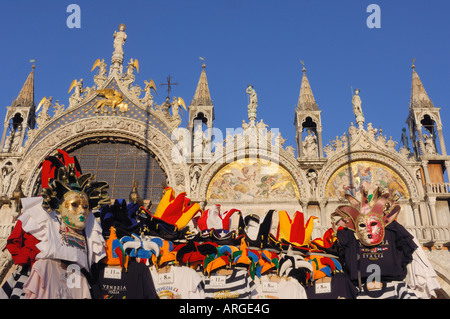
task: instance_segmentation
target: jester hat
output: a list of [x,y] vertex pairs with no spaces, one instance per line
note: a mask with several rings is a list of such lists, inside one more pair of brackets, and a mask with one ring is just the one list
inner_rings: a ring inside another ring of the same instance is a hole
[[340,217],[338,225],[345,227],[355,232],[358,239],[363,245],[370,246],[374,246],[379,244],[383,241],[385,232],[385,227],[394,221],[401,209],[400,205],[396,202],[398,198],[397,196],[391,196],[388,191],[384,191],[380,188],[376,189],[371,197],[364,188],[361,188],[361,201],[349,194],[344,195],[351,205],[339,205],[331,217]]
[[123,248],[126,254],[130,256],[130,257],[139,258],[141,262],[147,263],[145,262],[152,260],[153,257],[159,255],[160,248],[158,244],[154,241],[147,237],[146,236],[142,238],[135,234],[130,235],[132,236],[125,236],[120,239]]
[[105,247],[106,252],[106,256],[102,261],[109,266],[119,266],[123,267],[127,265],[128,262],[126,253],[121,242],[117,237],[116,233],[116,229],[114,227],[110,227],[110,233],[109,238],[105,239],[106,249]]
[[159,247],[159,255],[153,262],[158,268],[163,267],[168,264],[170,264],[176,262],[176,256],[177,252],[175,251],[174,250],[174,246],[172,242],[167,240],[166,240],[156,237],[157,238],[152,238],[152,242],[153,240]]
[[230,219],[233,213],[240,211],[236,209],[232,209],[223,213],[220,210],[222,205],[216,204],[210,209],[203,211],[200,217],[194,218],[198,228],[202,232],[209,230],[214,229],[218,231],[223,230],[227,232],[230,230]]
[[312,215],[304,225],[304,216],[302,212],[296,211],[292,220],[289,215],[286,211],[279,211],[279,223],[277,233],[277,239],[284,243],[285,247],[287,245],[293,246],[294,249],[304,250],[306,251],[308,250],[314,225],[314,220],[319,218]]
[[262,250],[260,253],[259,264],[258,268],[257,273],[259,277],[264,275],[269,272],[275,271],[278,272],[279,268],[279,256],[276,252],[269,250]]
[[188,242],[177,249],[176,259],[180,265],[185,265],[192,268],[196,269],[199,265],[203,264],[204,260],[207,255],[214,255],[218,253],[217,247],[218,245],[214,243],[200,243],[192,241],[188,241]]
[[219,270],[220,269],[228,268],[229,267],[231,262],[230,257],[228,254],[223,254],[217,253],[219,254],[211,254],[206,256],[203,263],[203,270],[204,274],[209,276],[214,272]]
[[308,256],[304,258],[311,263],[313,276],[312,279],[314,281],[321,278],[326,277],[330,277],[337,272],[342,272],[342,267],[337,259],[332,257],[317,254],[313,254]]
[[255,214],[250,214],[243,217],[242,213],[239,211],[240,219],[239,217],[238,235],[244,235],[246,241],[250,247],[256,247],[261,249],[268,248],[277,249],[281,249],[281,245],[274,237],[271,233],[272,221],[273,214],[276,210],[269,210],[261,221],[259,216]]
[[138,209],[138,205],[132,202],[127,205],[126,200],[122,199],[116,199],[113,204],[109,205],[105,205],[100,208],[100,220],[102,228],[102,232],[105,237],[109,236],[108,235],[109,229],[112,225],[116,229],[117,235],[120,239],[124,236],[131,236],[135,232],[139,231],[140,226],[136,218],[136,214]]
[[164,221],[169,224],[174,225],[178,229],[184,229],[191,220],[197,213],[201,213],[202,211],[198,203],[192,203],[189,198],[186,197],[186,192],[182,192],[176,196],[174,190],[170,187],[166,187],[165,192],[160,202],[157,207],[155,212],[154,217]]
[[58,149],[56,156],[47,156],[40,165],[41,171],[41,180],[43,203],[43,207],[48,210],[53,210],[58,211],[61,204],[63,203],[65,194],[71,191],[82,192],[86,194],[89,201],[89,206],[90,210],[95,210],[100,208],[101,206],[109,203],[110,199],[107,192],[109,186],[107,182],[102,182],[92,181],[93,177],[92,173],[82,174],[77,158],[69,156],[67,152]]
[[312,266],[299,252],[294,250],[290,245],[286,253],[283,253],[279,260],[279,276],[288,276],[296,278],[301,284],[305,284],[311,280],[313,270]]
[[321,238],[317,238],[311,241],[311,251],[324,251],[328,253],[336,255],[337,253],[335,245],[337,242],[337,237],[335,232],[333,228],[329,228],[324,234]]

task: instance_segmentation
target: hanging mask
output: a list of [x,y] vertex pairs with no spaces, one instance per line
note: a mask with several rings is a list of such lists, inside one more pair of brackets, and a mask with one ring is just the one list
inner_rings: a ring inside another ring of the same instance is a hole
[[55,211],[60,214],[62,222],[68,227],[77,231],[81,231],[85,228],[90,210],[97,209],[111,201],[107,193],[108,183],[93,181],[93,174],[82,174],[80,167],[75,157],[70,157],[65,151],[59,150],[57,156],[49,156],[41,164],[42,169],[41,172],[43,207],[49,211]]
[[379,243],[383,240],[385,232],[385,228],[384,223],[381,216],[373,213],[370,213],[366,215],[362,214],[358,216],[355,223],[356,225],[356,232],[358,237],[360,241],[366,245],[375,245]]
[[398,198],[392,198],[388,192],[383,193],[381,189],[376,189],[371,199],[367,196],[367,192],[361,188],[361,201],[346,193],[346,198],[352,205],[340,205],[332,215],[332,217],[340,217],[338,225],[346,227],[354,231],[359,241],[366,246],[372,246],[380,244],[383,241],[385,233],[385,227],[391,223],[397,216],[401,208],[396,201]]
[[86,194],[82,192],[70,191],[63,196],[64,200],[60,206],[59,209],[62,221],[66,226],[75,230],[80,231],[84,230],[86,225],[89,212],[89,202],[88,198]]

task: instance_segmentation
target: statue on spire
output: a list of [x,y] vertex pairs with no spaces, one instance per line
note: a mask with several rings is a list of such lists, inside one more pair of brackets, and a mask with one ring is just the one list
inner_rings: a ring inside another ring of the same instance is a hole
[[253,87],[253,85],[249,84],[246,90],[246,92],[249,96],[248,115],[249,121],[254,124],[256,120],[256,110],[258,105],[257,104],[258,101],[256,92]]
[[353,110],[353,111],[355,115],[357,125],[358,123],[359,128],[361,128],[365,121],[361,106],[361,99],[359,95],[360,90],[359,89],[355,89],[355,93],[352,98]]
[[115,31],[114,34],[114,41],[113,45],[115,51],[113,52],[112,59],[112,63],[111,72],[122,74],[123,66],[122,64],[123,62],[124,55],[123,46],[127,38],[127,34],[125,33],[126,27],[127,26],[123,23],[119,25],[119,31]]

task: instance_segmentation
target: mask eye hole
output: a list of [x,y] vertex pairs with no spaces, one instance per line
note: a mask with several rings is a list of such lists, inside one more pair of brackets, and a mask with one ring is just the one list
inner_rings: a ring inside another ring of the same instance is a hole
[[73,202],[71,203],[72,207],[77,208],[78,208],[79,204],[77,202]]
[[378,225],[379,224],[375,221],[374,221],[372,222],[371,222],[370,226],[374,227]]
[[363,223],[360,223],[359,226],[360,228],[364,228],[367,226]]

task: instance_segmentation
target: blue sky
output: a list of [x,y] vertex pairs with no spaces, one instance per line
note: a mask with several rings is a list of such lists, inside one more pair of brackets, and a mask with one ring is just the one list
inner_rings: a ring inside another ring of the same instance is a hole
[[[165,97],[161,84],[170,74],[178,85],[173,87],[173,96],[181,96],[188,104],[193,97],[201,70],[201,56],[206,58],[208,80],[216,114],[215,126],[221,129],[240,127],[243,119],[247,120],[247,85],[252,83],[258,95],[258,119],[262,119],[272,128],[279,128],[288,145],[295,146],[294,109],[298,99],[302,71],[300,61],[304,61],[315,98],[322,112],[324,146],[338,135],[342,135],[355,120],[351,102],[351,88],[360,88],[366,123],[371,122],[375,128],[381,127],[385,135],[399,141],[408,113],[411,84],[411,60],[415,58],[416,70],[435,106],[440,107],[447,148],[450,148],[450,127],[446,125],[450,120],[450,2],[446,0],[424,1],[343,0],[339,1],[329,0],[314,1],[296,0],[271,1],[261,0],[182,0],[86,1],[82,0],[62,1],[51,0],[19,1],[2,1],[0,15],[3,26],[0,55],[0,117],[4,119],[6,108],[17,96],[31,68],[30,59],[36,59],[35,82],[36,105],[43,96],[51,96],[67,107],[69,95],[67,91],[73,79],[84,79],[85,86],[92,86],[94,73],[89,72],[96,58],[104,58],[109,67],[113,50],[113,34],[121,22],[126,24],[128,38],[124,47],[126,63],[131,57],[139,60],[140,70],[135,83],[144,86],[144,80],[153,79],[158,86],[157,104],[161,104]],[[81,28],[68,28],[66,22],[68,15],[66,8],[73,2],[81,7]],[[370,3],[381,7],[381,28],[373,29],[367,27],[366,20],[370,14],[365,11]],[[183,128],[187,124],[185,115],[182,124]]]

